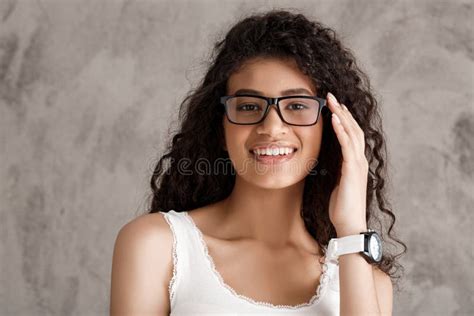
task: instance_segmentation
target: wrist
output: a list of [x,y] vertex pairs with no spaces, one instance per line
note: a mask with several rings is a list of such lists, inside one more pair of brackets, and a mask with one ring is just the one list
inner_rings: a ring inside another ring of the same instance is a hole
[[381,238],[374,230],[365,229],[367,225],[352,225],[349,227],[346,226],[343,230],[341,226],[337,232],[337,238],[330,238],[327,249],[327,257],[331,261],[338,261],[338,257],[346,255],[355,254],[349,257],[357,258],[356,254],[361,254],[366,261],[371,264],[381,262],[383,245]]

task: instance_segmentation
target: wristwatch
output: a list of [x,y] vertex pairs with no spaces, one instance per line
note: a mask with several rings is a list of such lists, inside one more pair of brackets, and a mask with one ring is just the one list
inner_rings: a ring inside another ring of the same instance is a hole
[[330,239],[327,249],[327,259],[334,262],[338,262],[338,257],[345,254],[355,253],[359,253],[371,264],[380,262],[382,257],[382,242],[380,236],[373,229],[368,229],[368,232],[362,232],[357,235],[352,235],[339,238],[334,238]]

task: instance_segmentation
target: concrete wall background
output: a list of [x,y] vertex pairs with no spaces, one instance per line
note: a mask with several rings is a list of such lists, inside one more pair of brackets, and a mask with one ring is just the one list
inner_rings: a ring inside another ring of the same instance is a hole
[[104,315],[108,313],[111,260],[114,240],[120,227],[144,210],[152,166],[167,135],[169,123],[176,117],[176,107],[189,88],[199,79],[212,44],[238,17],[248,12],[273,8],[298,7],[337,30],[347,46],[351,48],[370,77],[382,107],[391,159],[393,206],[398,218],[397,234],[408,244],[409,252],[402,261],[406,268],[406,277],[401,295],[395,297],[394,315],[474,315],[473,230],[474,119],[473,106],[473,1],[192,1],[0,0],[0,315]]

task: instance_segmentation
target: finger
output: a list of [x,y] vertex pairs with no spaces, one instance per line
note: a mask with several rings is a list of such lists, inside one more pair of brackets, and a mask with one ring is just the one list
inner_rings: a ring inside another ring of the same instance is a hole
[[358,149],[362,148],[361,144],[363,141],[363,133],[360,127],[357,122],[352,115],[352,114],[347,107],[343,104],[341,104],[342,109],[346,119],[347,125],[347,129],[349,130],[349,134],[356,147]]
[[364,156],[365,148],[365,137],[364,132],[358,123],[353,116],[349,109],[343,104],[341,104],[344,113],[346,114],[353,133],[353,134],[357,136],[352,140],[356,143],[357,149],[358,147],[360,151],[359,153]]
[[359,124],[355,119],[353,115],[350,110],[349,110],[345,104],[341,104],[343,111],[347,116],[346,116],[350,122],[351,126],[353,129],[353,130],[359,137],[360,139],[360,136],[363,136],[363,130],[361,129]]
[[333,128],[335,132],[341,147],[344,162],[345,161],[349,161],[354,158],[354,145],[346,131],[337,113],[333,113],[332,116],[332,122]]
[[345,129],[351,138],[355,137],[355,133],[352,126],[352,122],[351,122],[347,112],[337,100],[333,94],[329,92],[328,95],[328,102],[331,112],[336,113]]
[[350,113],[345,105],[341,103],[340,106],[341,104],[342,113],[344,117],[345,127],[348,132],[350,136],[352,141],[356,144],[358,143],[358,138],[359,136],[355,126],[356,122],[353,119]]
[[349,114],[344,110],[342,106],[337,100],[332,93],[328,92],[328,102],[330,110],[337,115],[345,132],[348,136],[349,140],[355,148],[351,150],[358,150],[359,146],[356,141],[357,136],[351,125],[354,124],[350,120]]

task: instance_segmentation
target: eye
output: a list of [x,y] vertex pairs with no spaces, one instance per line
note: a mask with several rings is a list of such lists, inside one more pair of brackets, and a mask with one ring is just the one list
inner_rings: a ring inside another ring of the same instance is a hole
[[257,104],[252,104],[248,103],[250,104],[242,104],[237,107],[237,110],[240,111],[256,111],[261,109],[259,105]]
[[304,104],[298,103],[292,103],[287,106],[287,108],[288,108],[292,110],[303,110],[308,108],[308,106]]

